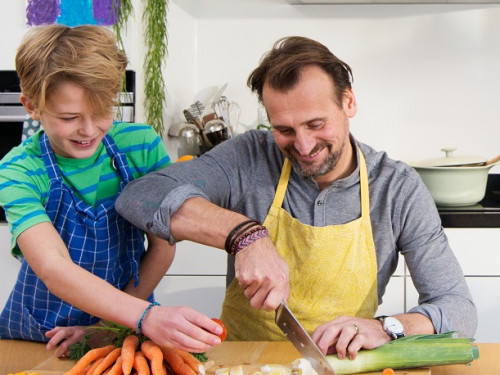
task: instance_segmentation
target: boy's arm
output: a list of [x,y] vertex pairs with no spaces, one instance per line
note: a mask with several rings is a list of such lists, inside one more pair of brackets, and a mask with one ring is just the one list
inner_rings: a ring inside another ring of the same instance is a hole
[[[59,235],[50,222],[44,222],[31,227],[19,235],[17,241],[26,260],[52,293],[80,309],[90,314],[131,328],[135,328],[141,316],[150,303],[143,299],[133,296],[115,288],[110,284],[73,263],[66,247]],[[206,351],[212,346],[220,343],[218,336],[221,332],[220,326],[208,317],[192,309],[184,307],[157,306],[149,310],[143,321],[143,331],[147,336],[161,345],[178,347],[182,349],[194,352]],[[163,249],[155,246],[155,250],[151,254],[159,255],[156,251]],[[152,278],[149,282],[144,284],[153,285],[156,279]],[[162,276],[155,275],[157,282]],[[156,266],[165,267],[161,264]]]
[[[18,236],[17,242],[27,262],[52,293],[69,303],[95,316],[129,326],[134,326],[144,309],[148,306],[148,302],[131,296],[118,290],[110,284],[75,264],[72,260],[66,246],[53,226],[51,222],[42,222],[27,229]],[[127,312],[123,311],[123,306],[127,306]]]
[[125,292],[136,297],[143,299],[147,299],[159,283],[173,262],[175,254],[175,245],[170,245],[167,241],[151,235],[147,233],[147,238],[148,248],[141,261],[139,269],[139,284],[135,288],[133,279],[130,280],[124,289]]

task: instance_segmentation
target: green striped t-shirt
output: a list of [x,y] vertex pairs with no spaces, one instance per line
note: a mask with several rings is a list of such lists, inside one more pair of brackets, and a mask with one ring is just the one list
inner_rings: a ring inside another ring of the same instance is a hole
[[[12,247],[14,255],[19,255],[15,245],[18,235],[33,225],[50,220],[44,208],[49,195],[49,180],[40,151],[39,140],[44,131],[39,131],[20,145],[12,149],[0,162],[0,205],[4,208],[12,237]],[[105,201],[115,199],[118,192],[121,178],[118,172],[113,169],[110,158],[102,141],[100,146],[92,157],[81,159],[67,158],[55,155],[58,164],[65,182],[83,201],[92,206],[96,206]],[[171,163],[161,139],[149,125],[124,123],[114,123],[108,133],[113,139],[119,150],[126,154],[127,161],[135,179],[149,172],[157,170]]]

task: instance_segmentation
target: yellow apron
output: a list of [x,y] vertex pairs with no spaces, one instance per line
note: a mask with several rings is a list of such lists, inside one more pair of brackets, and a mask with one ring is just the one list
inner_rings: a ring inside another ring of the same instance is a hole
[[[285,160],[273,203],[263,224],[268,228],[272,240],[279,254],[287,261],[290,271],[290,296],[287,304],[310,335],[316,327],[341,315],[373,318],[378,306],[377,287],[377,266],[369,212],[369,198],[368,181],[365,160],[360,150],[361,217],[346,224],[317,227],[303,224],[281,208],[287,187],[292,165],[289,160]],[[235,278],[227,289],[221,319],[228,329],[228,340],[255,341],[280,341],[287,340],[274,322],[275,313],[252,308]]]

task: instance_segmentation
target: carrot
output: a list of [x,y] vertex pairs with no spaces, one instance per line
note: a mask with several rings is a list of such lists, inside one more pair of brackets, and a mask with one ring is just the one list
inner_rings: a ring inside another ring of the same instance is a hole
[[391,368],[387,368],[382,371],[382,375],[395,375],[395,373],[393,369]]
[[200,369],[201,362],[188,352],[180,349],[176,349],[178,353],[179,353],[183,360],[190,368],[194,370],[195,373],[198,373]]
[[111,367],[107,373],[107,375],[121,375],[122,373],[122,356],[119,356],[116,360],[115,364]]
[[86,373],[86,375],[93,375],[94,371],[100,364],[104,359],[104,357],[100,357],[102,358],[99,358],[94,362]]
[[176,349],[167,347],[160,347],[163,354],[164,360],[169,363],[169,364],[176,375],[197,375],[199,369],[193,370],[184,360],[181,355]]
[[94,371],[92,375],[101,375],[106,369],[114,364],[119,356],[121,352],[121,348],[115,348],[114,350],[109,353],[108,354],[101,363]]
[[145,356],[142,351],[138,351],[135,353],[133,366],[135,370],[136,370],[138,375],[150,375],[150,370],[149,365]]
[[114,349],[115,349],[115,345],[108,345],[108,346],[97,348],[92,349],[89,351],[82,357],[78,361],[71,369],[67,371],[64,375],[77,375],[81,373],[88,365],[95,361],[99,358],[103,358]]
[[122,347],[122,371],[124,375],[129,375],[133,367],[135,353],[139,345],[139,339],[136,335],[132,334],[124,339]]
[[141,349],[145,356],[149,359],[151,368],[151,373],[154,375],[163,375],[163,370],[162,366],[163,362],[163,355],[161,350],[159,346],[151,340],[146,340],[141,345]]

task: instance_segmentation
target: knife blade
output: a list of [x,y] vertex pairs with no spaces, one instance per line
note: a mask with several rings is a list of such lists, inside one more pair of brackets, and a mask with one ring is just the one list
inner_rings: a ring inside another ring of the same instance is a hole
[[320,375],[335,375],[335,372],[325,357],[321,352],[315,343],[290,310],[284,301],[282,302],[275,312],[275,322],[288,339],[305,359],[309,360],[315,371]]

